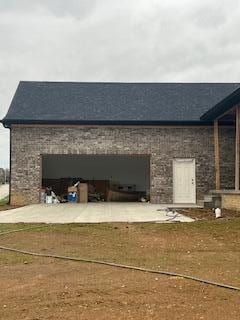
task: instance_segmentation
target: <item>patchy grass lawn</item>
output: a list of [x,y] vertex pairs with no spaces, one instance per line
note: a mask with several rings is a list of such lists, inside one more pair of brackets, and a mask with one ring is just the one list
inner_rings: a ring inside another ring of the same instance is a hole
[[7,205],[9,201],[9,197],[8,196],[2,199],[0,199],[0,207],[3,207]]
[[2,211],[12,209],[18,208],[20,206],[14,206],[9,204],[9,196],[6,197],[2,199],[0,199],[0,211]]
[[[179,278],[161,276],[97,265],[35,257],[0,251],[0,318],[7,319],[168,319],[239,319],[240,306],[239,305],[240,293],[210,286]],[[42,228],[1,236],[0,244],[7,246],[44,253],[50,253],[103,260],[162,270],[174,271],[224,283],[240,286],[240,218],[230,220],[224,219],[192,223],[166,224],[142,223],[128,224],[124,223],[104,224],[82,224],[52,225]],[[0,232],[31,226],[22,224],[1,224]]]

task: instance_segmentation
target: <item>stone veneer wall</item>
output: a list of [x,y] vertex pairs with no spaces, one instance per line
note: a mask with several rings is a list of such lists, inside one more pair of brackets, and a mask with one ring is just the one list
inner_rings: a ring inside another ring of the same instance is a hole
[[[171,203],[173,196],[173,158],[196,158],[196,175],[197,199],[202,199],[204,194],[215,187],[213,132],[213,127],[108,127],[104,126],[94,127],[72,126],[24,126],[19,125],[11,128],[11,204],[17,205],[35,203],[39,203],[39,192],[41,185],[41,154],[123,154],[127,155],[136,154],[148,154],[151,156],[150,161],[150,191],[152,203]],[[232,131],[223,129],[221,133],[221,138],[227,146],[229,137],[232,137]],[[227,171],[229,175],[229,180],[222,172],[223,180],[232,185],[232,179],[231,174]],[[226,158],[232,166],[232,148]],[[223,167],[230,168],[226,162]]]
[[221,189],[234,189],[235,187],[235,128],[231,127],[220,127],[219,132],[220,155],[220,161],[221,183]]
[[222,198],[221,196],[222,202],[222,208],[236,211],[240,211],[240,194],[234,193],[230,194],[222,194]]

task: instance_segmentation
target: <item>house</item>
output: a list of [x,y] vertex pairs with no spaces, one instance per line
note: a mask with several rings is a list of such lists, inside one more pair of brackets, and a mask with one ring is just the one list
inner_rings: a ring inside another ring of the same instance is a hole
[[66,82],[25,82],[20,82],[6,116],[2,121],[3,125],[10,130],[11,160],[10,191],[11,203],[16,205],[36,203],[40,202],[40,190],[45,182],[77,177],[86,181],[106,181],[122,189],[128,189],[141,192],[153,203],[172,203],[189,204],[201,201],[212,190],[221,195],[224,203],[238,205],[239,187],[239,162],[240,84],[236,83],[88,83]]

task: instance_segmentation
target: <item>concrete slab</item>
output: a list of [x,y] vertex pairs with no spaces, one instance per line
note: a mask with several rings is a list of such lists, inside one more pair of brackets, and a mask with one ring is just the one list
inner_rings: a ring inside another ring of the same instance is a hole
[[0,200],[6,198],[9,194],[9,184],[3,184],[5,185],[0,185]]
[[41,204],[31,205],[15,209],[4,211],[0,211],[0,223],[16,223],[20,222],[31,223],[90,223],[113,222],[160,222],[164,223],[171,222],[191,222],[195,220],[181,214],[174,214],[166,210],[166,205],[160,205],[144,203],[118,203],[111,202],[107,203],[98,203],[76,204]]

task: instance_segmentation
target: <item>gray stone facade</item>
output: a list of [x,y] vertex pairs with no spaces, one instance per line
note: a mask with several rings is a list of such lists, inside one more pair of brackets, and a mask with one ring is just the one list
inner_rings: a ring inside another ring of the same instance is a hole
[[[213,127],[120,127],[107,127],[101,126],[97,127],[65,126],[20,126],[12,126],[11,133],[11,203],[17,205],[35,203],[39,203],[39,191],[41,187],[41,155],[48,154],[120,154],[125,155],[138,154],[150,155],[150,194],[152,203],[172,203],[173,195],[173,158],[195,158],[196,164],[196,176],[197,200],[202,199],[204,194],[215,187],[214,158]],[[222,128],[220,137],[222,162],[222,180],[226,189],[234,185],[234,130],[230,128]]]
[[221,182],[221,189],[234,189],[235,187],[235,128],[220,127],[219,132],[220,155],[220,162]]

